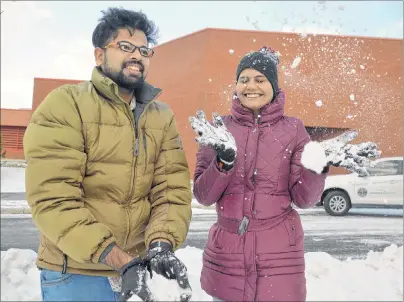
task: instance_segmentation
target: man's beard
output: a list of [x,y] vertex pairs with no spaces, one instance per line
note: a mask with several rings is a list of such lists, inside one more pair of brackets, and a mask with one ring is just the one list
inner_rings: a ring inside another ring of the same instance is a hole
[[[118,72],[113,71],[109,68],[107,60],[106,60],[102,66],[102,69],[103,73],[118,85],[118,87],[126,89],[130,91],[132,91],[143,86],[144,82],[144,75],[142,70],[141,75],[140,77],[134,76],[126,76],[123,71],[126,66],[123,63],[122,69]],[[142,64],[139,61],[138,64]]]

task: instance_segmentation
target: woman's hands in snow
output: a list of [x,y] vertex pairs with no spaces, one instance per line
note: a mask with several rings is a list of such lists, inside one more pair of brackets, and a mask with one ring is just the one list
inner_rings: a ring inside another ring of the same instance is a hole
[[353,140],[358,136],[358,132],[354,130],[351,131],[348,131],[334,138],[320,142],[310,142],[306,145],[302,154],[301,163],[307,168],[319,173],[327,166],[343,167],[350,172],[355,172],[362,176],[366,176],[369,175],[365,167],[371,167],[373,164],[371,160],[372,159],[380,157],[381,151],[377,150],[377,145],[372,142],[368,142],[354,145],[348,143]]
[[196,112],[196,117],[190,117],[189,119],[191,126],[197,134],[196,140],[199,144],[213,148],[216,151],[218,159],[223,165],[222,167],[227,171],[231,169],[234,163],[235,158],[237,149],[235,140],[231,133],[227,129],[223,122],[222,118],[217,113],[213,113],[213,125],[210,124],[206,119],[205,113],[201,110]]

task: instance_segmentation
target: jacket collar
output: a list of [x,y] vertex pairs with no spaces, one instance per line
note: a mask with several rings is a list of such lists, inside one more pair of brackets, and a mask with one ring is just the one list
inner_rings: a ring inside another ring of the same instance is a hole
[[[92,74],[91,81],[95,87],[98,93],[99,93],[109,100],[116,102],[125,102],[120,96],[118,90],[118,85],[112,80],[103,73],[98,67],[94,67]],[[151,85],[144,81],[143,87],[135,91],[136,98],[136,102],[146,104],[156,99],[158,95],[162,92],[162,90]]]
[[[284,114],[285,96],[285,92],[280,88],[278,94],[272,102],[267,104],[261,108],[261,117],[259,123],[261,125],[269,125],[273,124],[279,120]],[[243,106],[235,93],[234,94],[232,104],[231,112],[233,116],[238,121],[242,124],[248,126],[253,126],[255,123],[254,115],[251,110]]]

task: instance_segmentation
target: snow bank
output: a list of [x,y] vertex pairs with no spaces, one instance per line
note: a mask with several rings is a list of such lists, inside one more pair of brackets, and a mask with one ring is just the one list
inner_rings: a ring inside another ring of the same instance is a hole
[[1,191],[2,193],[13,192],[25,192],[25,168],[7,167],[1,167]]
[[[369,252],[366,259],[339,261],[328,254],[321,252],[305,254],[307,271],[306,272],[308,294],[307,301],[351,301],[355,300],[368,301],[403,301],[403,246],[390,245],[382,252]],[[39,272],[34,264],[36,253],[30,250],[10,249],[1,253],[1,301],[37,301],[41,299],[39,279]],[[202,250],[189,246],[176,252],[176,254],[187,265],[190,282],[193,290],[192,301],[213,301],[201,288],[199,280],[202,263]],[[174,295],[178,292],[176,283],[159,277],[150,281],[150,287],[154,289],[157,297],[165,301],[174,300]],[[140,301],[134,297],[130,300]]]

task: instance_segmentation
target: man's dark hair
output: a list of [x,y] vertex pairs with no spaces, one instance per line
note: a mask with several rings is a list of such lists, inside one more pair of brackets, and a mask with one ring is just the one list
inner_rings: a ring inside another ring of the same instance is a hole
[[103,16],[99,19],[100,23],[96,27],[93,33],[92,38],[93,46],[103,48],[111,41],[117,37],[119,29],[126,28],[133,34],[133,30],[141,30],[146,36],[148,43],[155,45],[157,43],[158,33],[158,29],[154,23],[148,19],[146,15],[140,11],[138,12],[121,8],[108,8],[108,11],[102,11]]

